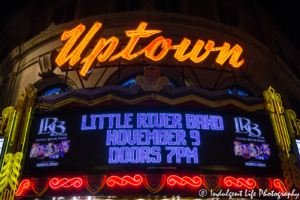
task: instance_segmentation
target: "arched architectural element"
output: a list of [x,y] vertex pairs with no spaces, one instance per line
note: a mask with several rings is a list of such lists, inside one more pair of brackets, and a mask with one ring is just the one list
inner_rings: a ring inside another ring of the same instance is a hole
[[[58,86],[61,85],[62,87],[65,82],[65,76],[61,75],[50,75],[52,76],[48,76],[39,80],[33,84],[35,88],[36,87],[38,91],[38,93],[39,93],[44,90],[44,89],[49,88],[52,86]],[[67,76],[66,84],[66,88],[71,89],[69,90],[77,89],[78,87],[74,81],[68,77]]]
[[[236,82],[238,89],[245,89],[252,93],[255,97],[261,97],[262,93],[263,90],[257,85],[254,83],[253,82],[241,77],[236,77]],[[222,82],[220,84],[218,87],[220,89],[225,89],[231,86],[235,86],[234,78],[232,77],[226,79]],[[241,87],[243,88],[238,88]]]

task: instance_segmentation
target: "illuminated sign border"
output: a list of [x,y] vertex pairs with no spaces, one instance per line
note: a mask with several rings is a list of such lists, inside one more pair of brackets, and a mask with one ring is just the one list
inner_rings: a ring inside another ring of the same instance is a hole
[[[181,192],[187,191],[191,192],[192,191],[196,192],[190,195],[195,195],[200,188],[204,188],[209,191],[214,191],[215,193],[223,189],[225,190],[230,189],[234,191],[246,190],[262,190],[267,193],[274,192],[288,193],[288,187],[284,185],[281,179],[275,178],[268,178],[241,176],[243,177],[237,176],[234,177],[225,175],[197,175],[189,174],[185,175],[165,174],[157,174],[157,180],[152,183],[147,182],[151,178],[151,174],[137,174],[133,173],[129,174],[125,174],[121,175],[117,174],[105,175],[93,175],[79,176],[64,178],[48,177],[42,179],[46,180],[42,186],[37,188],[37,187],[34,183],[38,178],[23,179],[20,184],[16,193],[16,196],[24,196],[31,195],[33,191],[36,196],[41,196],[48,190],[47,195],[58,190],[62,192],[68,192],[70,189],[78,194],[83,191],[85,187],[92,194],[97,194],[102,190],[103,193],[109,192],[118,189],[126,188],[128,190],[135,189],[139,190],[144,187],[150,192],[154,194],[160,192],[163,188],[166,193],[178,190],[180,187]],[[97,182],[84,181],[94,177]],[[216,178],[213,182],[209,177]],[[93,191],[89,189],[93,187]]]

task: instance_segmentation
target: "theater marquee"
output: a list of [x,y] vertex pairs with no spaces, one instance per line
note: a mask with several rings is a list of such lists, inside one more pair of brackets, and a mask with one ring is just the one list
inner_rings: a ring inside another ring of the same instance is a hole
[[[210,52],[219,51],[216,62],[222,65],[228,60],[230,65],[236,68],[240,67],[244,62],[244,59],[239,60],[243,51],[242,47],[237,44],[231,48],[231,44],[224,42],[223,46],[215,47],[215,42],[209,39],[206,44],[203,40],[198,39],[191,51],[187,51],[191,43],[191,40],[184,38],[180,44],[172,45],[172,40],[161,36],[157,37],[141,50],[135,52],[137,45],[141,38],[147,38],[151,36],[163,32],[160,30],[147,30],[146,28],[148,24],[142,21],[136,30],[125,31],[127,37],[131,37],[125,48],[116,54],[112,55],[116,50],[120,40],[117,37],[113,36],[108,39],[100,38],[95,46],[89,55],[82,59],[88,48],[88,45],[99,31],[102,26],[102,23],[96,22],[81,41],[80,39],[86,27],[84,25],[80,24],[72,30],[65,30],[60,39],[63,41],[67,41],[59,53],[55,60],[58,66],[64,68],[70,65],[71,66],[77,69],[79,65],[82,65],[80,72],[81,76],[87,79],[89,74],[92,72],[97,61],[103,66],[108,64],[112,64],[121,60],[132,63],[139,59],[140,59],[143,54],[148,62],[157,62],[165,58],[169,50],[175,50],[174,58],[179,62],[188,61],[189,65],[194,66],[203,61],[209,56]],[[204,53],[201,52],[204,46]],[[79,43],[76,47],[75,44]]]
[[25,166],[26,170],[46,169],[69,169],[79,167],[98,166],[102,169],[142,169],[146,170],[157,169],[179,169],[198,170],[210,166],[220,166],[244,168],[248,170],[264,169],[277,170],[280,165],[273,135],[272,126],[267,116],[260,116],[231,111],[197,109],[193,108],[182,108],[146,107],[137,108],[127,107],[118,108],[114,107],[94,110],[85,110],[58,112],[35,116],[30,133],[29,148]]

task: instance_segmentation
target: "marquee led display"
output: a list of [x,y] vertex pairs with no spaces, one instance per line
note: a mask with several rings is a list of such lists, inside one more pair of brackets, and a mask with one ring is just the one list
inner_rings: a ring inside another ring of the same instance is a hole
[[106,166],[110,169],[198,169],[202,166],[236,166],[249,169],[262,168],[276,168],[281,165],[275,164],[278,160],[270,123],[266,117],[241,113],[236,113],[232,111],[218,111],[190,108],[167,108],[158,106],[145,107],[129,107],[115,108],[111,107],[95,110],[88,110],[68,111],[45,114],[35,116],[30,133],[29,145],[30,149],[27,156],[26,169],[53,168],[74,168],[82,166]]
[[[242,47],[237,44],[231,48],[231,44],[224,42],[223,46],[215,47],[215,42],[209,39],[206,44],[203,40],[198,40],[190,52],[186,52],[191,43],[191,40],[184,38],[180,44],[176,45],[172,45],[172,40],[168,38],[164,38],[163,36],[159,36],[153,40],[144,48],[136,52],[134,51],[138,43],[143,38],[147,38],[162,32],[161,30],[152,30],[146,29],[148,24],[144,22],[141,22],[136,30],[125,31],[126,35],[130,39],[125,48],[116,54],[112,55],[116,49],[119,43],[119,39],[113,36],[108,39],[100,38],[95,46],[89,55],[82,59],[81,57],[88,48],[88,45],[99,31],[102,26],[102,23],[96,22],[86,34],[80,42],[78,41],[85,30],[87,26],[80,24],[72,30],[65,30],[60,39],[63,41],[67,41],[57,56],[55,61],[58,66],[62,67],[68,64],[73,67],[77,65],[82,64],[80,75],[85,77],[92,72],[96,63],[96,58],[100,65],[105,65],[109,62],[118,62],[121,58],[125,61],[132,61],[139,58],[144,55],[146,59],[156,62],[161,60],[166,57],[167,53],[171,50],[176,50],[174,57],[177,61],[182,62],[189,59],[191,65],[193,65],[201,62],[207,58],[211,52],[218,51],[219,53],[217,57],[216,62],[222,65],[228,60],[230,65],[235,68],[239,67],[244,64],[244,59],[239,60],[243,51]],[[200,53],[202,49],[205,49],[204,53]],[[74,45],[79,42],[77,46]]]

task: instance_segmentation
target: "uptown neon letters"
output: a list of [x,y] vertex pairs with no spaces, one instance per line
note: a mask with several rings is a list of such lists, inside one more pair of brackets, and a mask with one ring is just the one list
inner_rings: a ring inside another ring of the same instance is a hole
[[[186,52],[191,43],[191,40],[184,38],[180,44],[176,45],[172,45],[172,41],[171,39],[160,36],[156,38],[145,47],[136,52],[134,51],[140,39],[149,37],[163,31],[159,30],[145,30],[148,24],[144,22],[141,22],[136,30],[125,31],[127,37],[131,38],[123,50],[114,55],[111,54],[116,50],[119,43],[119,39],[113,36],[108,39],[100,38],[99,40],[89,55],[83,59],[81,57],[92,39],[100,29],[102,27],[102,23],[96,22],[76,47],[74,47],[75,44],[86,29],[84,25],[80,24],[72,30],[65,30],[61,37],[61,41],[67,41],[55,60],[58,66],[62,67],[68,64],[73,67],[79,64],[83,64],[79,75],[85,77],[92,72],[97,59],[101,66],[105,65],[109,62],[111,63],[119,61],[122,59],[125,61],[130,61],[134,62],[134,59],[136,59],[143,55],[150,61],[159,61],[163,59],[170,50],[176,50],[174,57],[177,61],[182,62],[188,60],[192,66],[205,60],[212,51],[219,51],[216,62],[222,65],[229,59],[229,64],[235,68],[239,67],[244,63],[244,59],[239,60],[243,49],[237,44],[231,48],[229,43],[224,42],[223,46],[215,47],[215,42],[210,40],[205,44],[203,40],[198,40],[190,52]],[[200,55],[200,51],[204,48],[205,52]]]

